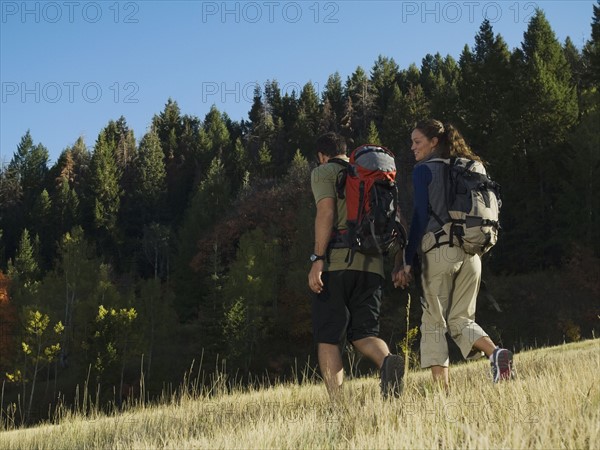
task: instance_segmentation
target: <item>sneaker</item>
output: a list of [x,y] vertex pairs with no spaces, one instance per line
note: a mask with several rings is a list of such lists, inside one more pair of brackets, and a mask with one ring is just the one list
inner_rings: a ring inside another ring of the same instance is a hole
[[497,347],[492,354],[491,363],[491,369],[494,384],[500,381],[505,381],[514,379],[516,375],[513,366],[513,354],[509,350]]
[[381,390],[383,398],[386,399],[391,395],[397,398],[401,395],[403,388],[404,364],[404,358],[398,355],[390,355],[385,358],[380,371],[381,379]]

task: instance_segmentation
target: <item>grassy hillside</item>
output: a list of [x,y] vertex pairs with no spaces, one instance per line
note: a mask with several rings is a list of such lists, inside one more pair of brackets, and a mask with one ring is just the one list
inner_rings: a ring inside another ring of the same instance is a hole
[[520,353],[515,358],[519,377],[516,381],[495,385],[490,382],[488,362],[482,361],[460,365],[451,371],[452,390],[448,396],[430,384],[429,372],[410,372],[402,399],[383,402],[379,394],[378,380],[375,376],[346,382],[346,398],[337,406],[330,405],[322,384],[285,384],[253,390],[237,390],[227,393],[222,389],[193,398],[189,396],[173,397],[169,405],[140,407],[111,417],[84,418],[76,415],[65,418],[60,424],[0,433],[0,448],[30,449],[35,448],[296,448],[543,448],[598,448],[600,441],[600,339]]

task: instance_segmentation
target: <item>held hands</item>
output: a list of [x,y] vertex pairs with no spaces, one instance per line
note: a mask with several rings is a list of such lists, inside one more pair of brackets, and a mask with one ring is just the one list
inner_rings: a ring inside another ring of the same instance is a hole
[[[318,294],[322,292],[324,286],[321,278],[323,267],[323,261],[315,261],[312,265],[311,269],[308,275],[308,283],[309,287],[314,293]],[[392,271],[392,279],[394,286],[404,289],[412,282],[413,278],[411,267],[412,266],[406,265]]]
[[406,265],[392,271],[392,280],[395,288],[399,287],[405,289],[409,285],[413,278],[411,271],[411,265]]

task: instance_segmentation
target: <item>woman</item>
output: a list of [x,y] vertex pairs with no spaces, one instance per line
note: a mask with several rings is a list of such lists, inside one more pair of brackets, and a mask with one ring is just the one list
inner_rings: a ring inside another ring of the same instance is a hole
[[417,124],[411,135],[412,147],[417,163],[413,172],[414,198],[414,211],[403,266],[395,269],[392,275],[395,286],[406,287],[411,279],[412,265],[418,250],[422,255],[422,283],[424,292],[420,350],[422,368],[431,368],[434,380],[442,383],[447,390],[449,383],[449,364],[448,347],[445,335],[447,332],[457,344],[465,358],[471,359],[484,353],[491,361],[493,382],[511,379],[514,375],[511,351],[496,346],[484,330],[474,321],[477,296],[481,278],[481,261],[479,256],[465,253],[459,246],[431,246],[434,232],[440,232],[439,219],[449,222],[445,193],[446,176],[443,163],[430,160],[437,158],[461,157],[481,162],[480,158],[472,152],[458,131],[451,125],[444,125],[439,121],[430,119]]

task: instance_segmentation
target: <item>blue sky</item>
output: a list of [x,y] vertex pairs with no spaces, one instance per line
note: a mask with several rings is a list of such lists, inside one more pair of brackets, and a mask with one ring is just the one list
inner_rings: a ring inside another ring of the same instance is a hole
[[255,1],[234,2],[212,1],[57,1],[29,2],[0,0],[0,163],[10,160],[23,134],[29,129],[36,144],[42,142],[49,150],[52,161],[81,135],[92,148],[100,130],[111,120],[123,115],[139,140],[147,130],[153,115],[160,112],[169,97],[177,101],[183,113],[203,118],[213,104],[235,120],[246,119],[251,105],[253,88],[275,78],[284,91],[299,90],[305,83],[312,82],[320,94],[329,75],[338,71],[344,81],[359,65],[369,72],[379,54],[394,59],[403,70],[413,63],[419,65],[426,53],[459,56],[465,44],[474,46],[474,37],[485,17],[491,21],[495,32],[502,35],[511,49],[520,46],[530,17],[537,6],[543,10],[561,43],[568,35],[580,49],[590,35],[594,1],[451,1],[433,2],[411,1]]

